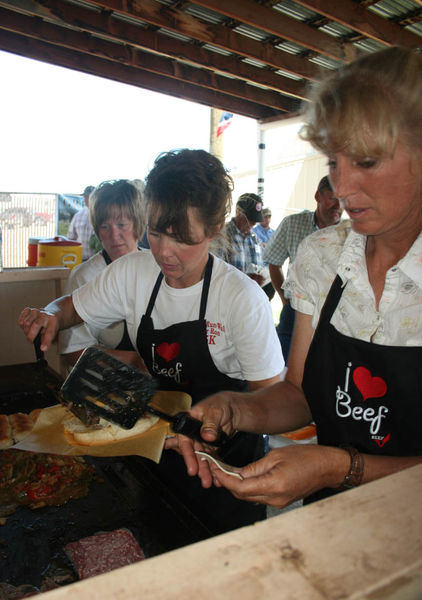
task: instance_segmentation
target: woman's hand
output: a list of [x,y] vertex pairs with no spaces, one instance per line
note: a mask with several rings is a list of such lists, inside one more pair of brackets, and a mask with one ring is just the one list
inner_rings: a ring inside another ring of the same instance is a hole
[[215,485],[227,487],[238,499],[269,505],[279,508],[283,508],[295,501],[303,498],[324,487],[335,487],[341,484],[350,464],[350,459],[348,453],[342,449],[322,446],[316,444],[304,445],[299,444],[273,450],[265,457],[241,469],[240,473],[244,479],[240,480],[224,473],[214,465],[210,466]]
[[207,488],[212,485],[213,480],[209,466],[207,461],[202,461],[200,456],[195,454],[195,450],[206,451],[218,454],[218,449],[214,446],[208,446],[206,442],[212,442],[217,441],[220,431],[224,431],[229,436],[236,431],[236,427],[233,421],[233,413],[231,405],[232,392],[222,392],[209,397],[196,405],[188,412],[191,416],[199,420],[203,423],[201,430],[201,434],[203,442],[196,441],[182,435],[177,435],[167,438],[165,444],[165,448],[175,450],[182,454],[187,468],[188,474],[192,476],[199,475],[203,487]]
[[27,306],[21,313],[18,319],[18,324],[23,330],[29,342],[33,342],[38,333],[41,331],[41,351],[47,351],[59,330],[59,324],[57,316],[44,309],[27,308]]

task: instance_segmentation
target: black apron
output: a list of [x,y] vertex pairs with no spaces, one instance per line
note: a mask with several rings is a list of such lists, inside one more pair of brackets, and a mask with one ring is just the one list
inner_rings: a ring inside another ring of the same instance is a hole
[[[129,336],[126,320],[124,320],[124,330],[122,338],[119,343],[114,349],[118,350],[131,351],[135,351],[135,350]],[[107,265],[109,265],[112,261],[109,256],[107,252],[103,249],[101,253]]]
[[[163,277],[160,272],[154,287],[145,313],[142,317],[137,334],[137,349],[151,374],[158,380],[160,389],[165,390],[181,391],[191,395],[193,403],[221,390],[247,391],[247,382],[230,378],[217,369],[211,357],[205,316],[214,258],[210,255],[206,267],[203,282],[198,320],[176,323],[164,329],[155,329],[151,315]],[[187,499],[189,503],[194,502],[197,510],[203,514],[207,521],[214,520],[215,533],[219,533],[243,526],[265,518],[265,507],[253,505],[236,499],[227,490],[220,488],[203,489],[198,478],[188,478],[182,456],[173,451],[164,452],[157,469],[166,481]],[[264,456],[264,443],[263,436],[241,432],[235,435],[221,453],[222,459],[232,465],[243,466]]]
[[[337,275],[327,297],[306,359],[302,386],[317,427],[318,444],[331,446],[350,445],[367,454],[395,456],[418,455],[422,454],[422,437],[420,429],[422,420],[422,347],[379,345],[352,338],[340,333],[329,323],[343,292],[342,279]],[[327,489],[319,492],[307,500],[313,500],[334,494],[337,490]]]

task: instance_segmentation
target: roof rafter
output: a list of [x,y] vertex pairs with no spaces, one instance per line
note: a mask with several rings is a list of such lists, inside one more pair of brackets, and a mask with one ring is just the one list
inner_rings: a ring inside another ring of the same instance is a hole
[[93,37],[88,34],[68,28],[59,27],[54,24],[44,21],[37,17],[30,17],[16,13],[5,15],[5,10],[0,8],[0,29],[7,15],[7,29],[16,33],[28,35],[28,37],[101,58],[175,79],[195,85],[215,90],[273,108],[284,111],[291,111],[294,105],[291,100],[277,92],[250,85],[242,81],[221,76],[204,69],[198,69],[187,64],[167,59],[156,54],[147,53],[122,43],[117,43]]
[[22,56],[28,56],[30,53],[32,58],[53,64],[66,67],[90,74],[99,76],[158,92],[225,110],[230,106],[235,113],[258,119],[274,116],[278,114],[277,110],[261,106],[255,103],[187,83],[168,78],[136,68],[116,63],[64,48],[55,47],[53,52],[50,44],[8,32],[2,32],[2,47]]
[[393,22],[381,17],[350,0],[341,0],[341,2],[324,2],[320,0],[294,0],[299,4],[305,7],[313,10],[356,31],[365,36],[388,45],[396,45],[417,46],[421,44],[421,38],[415,34],[401,27]]

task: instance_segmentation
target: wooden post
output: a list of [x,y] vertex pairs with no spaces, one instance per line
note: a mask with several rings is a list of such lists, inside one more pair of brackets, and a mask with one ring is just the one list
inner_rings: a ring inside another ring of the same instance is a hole
[[209,150],[211,154],[212,154],[221,160],[223,159],[223,135],[217,136],[217,130],[220,119],[223,111],[222,110],[211,107],[210,120],[210,143]]

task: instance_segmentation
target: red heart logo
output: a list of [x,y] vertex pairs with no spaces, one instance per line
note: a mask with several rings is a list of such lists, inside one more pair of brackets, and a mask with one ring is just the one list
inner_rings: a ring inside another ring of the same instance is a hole
[[176,342],[172,343],[162,342],[157,348],[157,354],[164,358],[168,362],[175,358],[179,354],[180,350],[180,344]]
[[353,380],[356,386],[361,393],[364,401],[368,398],[376,398],[384,396],[387,390],[387,386],[384,380],[379,377],[372,377],[371,372],[364,367],[357,367],[353,373]]

